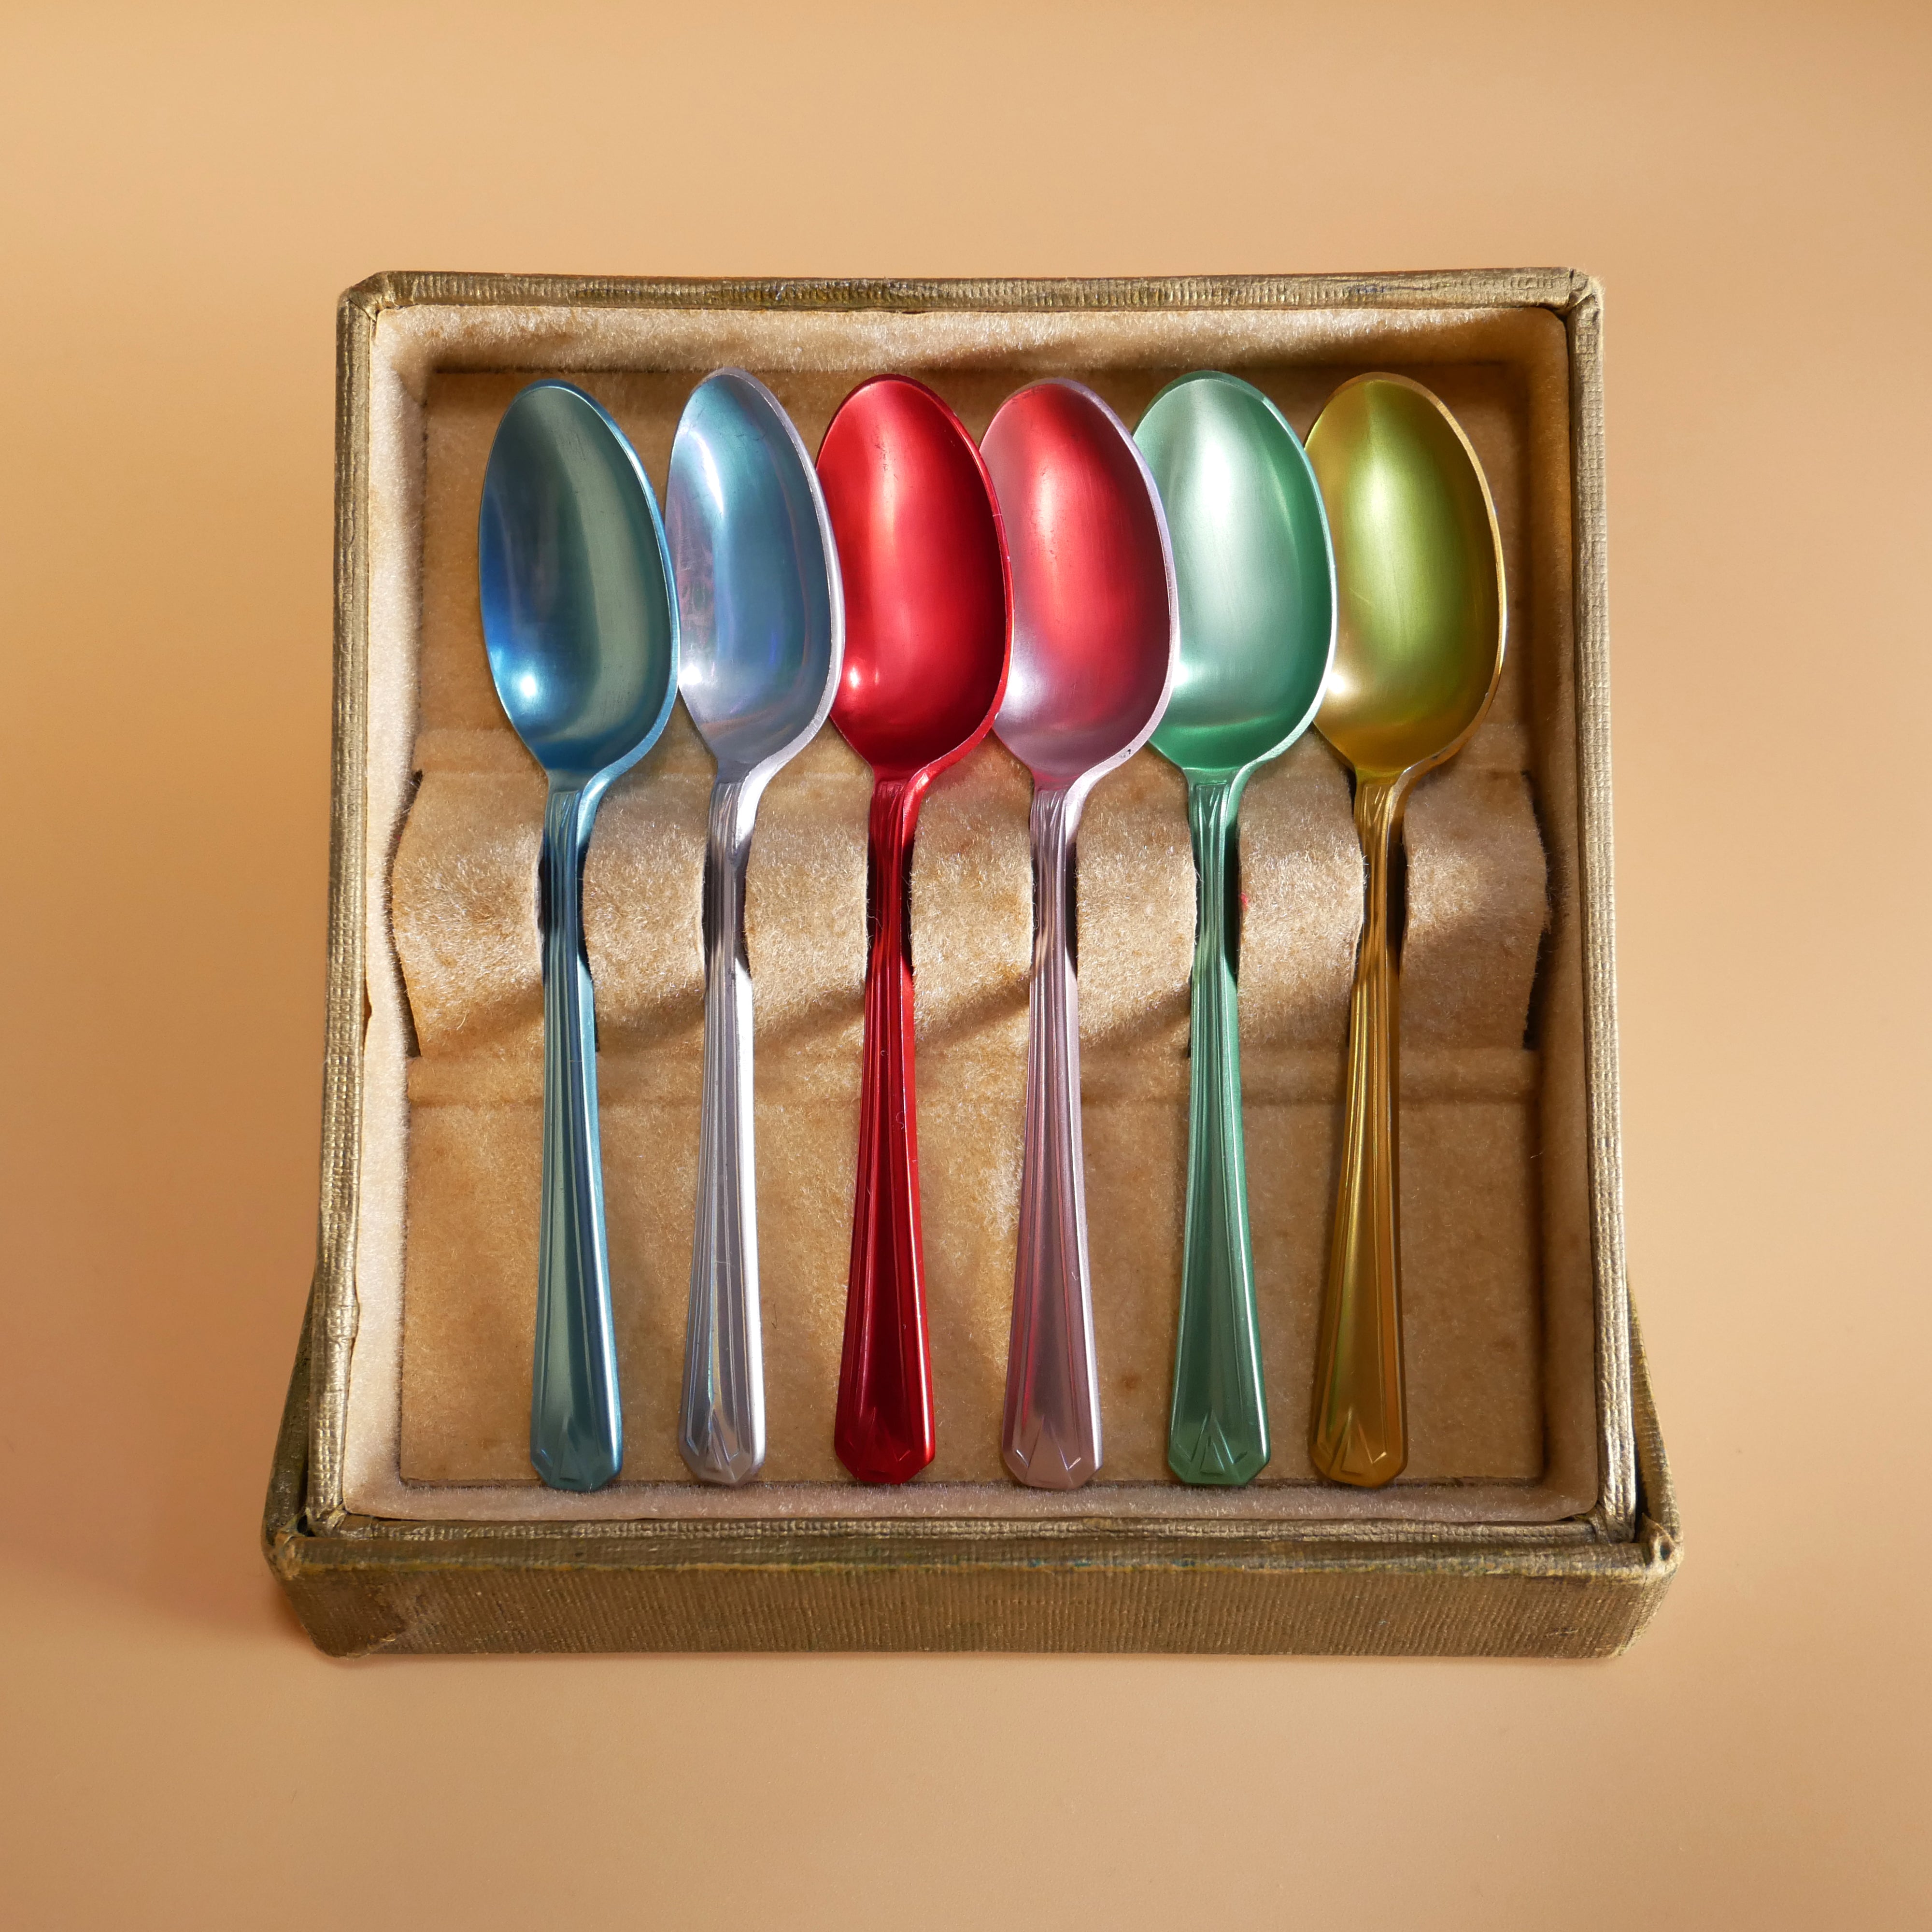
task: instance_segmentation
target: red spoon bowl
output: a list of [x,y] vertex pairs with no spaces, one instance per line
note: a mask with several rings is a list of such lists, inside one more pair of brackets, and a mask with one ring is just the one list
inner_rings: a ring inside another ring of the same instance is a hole
[[842,1463],[860,1481],[903,1483],[931,1463],[935,1448],[920,1216],[912,974],[906,892],[917,812],[932,778],[979,743],[990,728],[1004,696],[1012,627],[1012,594],[1000,516],[984,464],[967,429],[938,394],[909,378],[882,375],[855,388],[832,418],[819,452],[818,473],[841,562],[846,616],[845,653],[832,719],[874,776],[868,830],[868,911],[864,1058],[853,1244],[834,1445]]
[[874,378],[854,390],[832,419],[821,446],[818,470],[839,550],[846,602],[847,648],[832,719],[878,778],[932,777],[981,741],[999,708],[1006,686],[1011,602],[1004,530],[985,466],[970,435],[945,402],[923,384],[890,374]]
[[1144,742],[1162,714],[1174,674],[1178,612],[1171,548],[1157,488],[1131,435],[1100,397],[1078,383],[1055,378],[1034,383],[1007,399],[989,424],[982,448],[1001,505],[1013,581],[1015,618],[1010,676],[994,729],[1042,786],[1091,785]]

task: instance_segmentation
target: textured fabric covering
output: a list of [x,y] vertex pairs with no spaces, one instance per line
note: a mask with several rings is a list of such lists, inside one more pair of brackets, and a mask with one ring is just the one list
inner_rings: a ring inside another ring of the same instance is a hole
[[[372,926],[355,1343],[343,1464],[351,1510],[418,1518],[1091,1514],[1544,1522],[1587,1510],[1597,1496],[1592,1287],[1584,1172],[1568,598],[1568,394],[1562,324],[1547,311],[1336,315],[776,316],[546,314],[538,334],[514,311],[416,310],[376,369],[376,407],[392,462],[372,465],[369,906]],[[1334,1176],[1346,1010],[1362,887],[1343,770],[1314,736],[1257,776],[1242,813],[1242,1035],[1251,1203],[1276,1452],[1251,1492],[1192,1492],[1168,1480],[1163,1449],[1180,1244],[1192,879],[1179,776],[1147,752],[1095,794],[1079,843],[1080,952],[1088,1196],[1107,1450],[1101,1481],[1074,1498],[1040,1497],[1006,1481],[997,1452],[1013,1244],[1030,920],[1024,772],[991,742],[936,786],[921,823],[913,884],[925,1226],[940,1441],[934,1468],[904,1493],[851,1486],[830,1449],[844,1298],[859,1066],[866,773],[830,729],[770,789],[754,843],[747,928],[758,1002],[759,1184],[770,1447],[764,1482],[728,1496],[688,1482],[674,1441],[692,1225],[701,1038],[698,896],[709,760],[680,710],[659,746],[606,801],[586,874],[587,939],[598,992],[606,1181],[628,1437],[623,1478],[591,1499],[543,1492],[526,1460],[542,1060],[534,873],[542,782],[496,706],[476,608],[474,513],[489,441],[506,401],[537,369],[567,370],[614,411],[660,479],[682,400],[707,367],[735,358],[772,383],[813,448],[837,400],[870,368],[907,368],[943,391],[976,433],[1010,390],[1040,373],[1081,374],[1132,422],[1162,382],[1187,366],[1231,366],[1272,393],[1304,431],[1334,386],[1361,367],[1406,368],[1444,394],[1474,440],[1496,491],[1511,584],[1511,652],[1495,711],[1472,747],[1419,788],[1411,808],[1404,1009],[1403,1214],[1413,1455],[1402,1481],[1372,1498],[1318,1483],[1303,1448]]]
[[1602,1542],[1577,1523],[1539,1530],[1365,1524],[1348,1534],[1316,1524],[1219,1526],[1178,1543],[1172,1523],[1051,1534],[1018,1525],[770,1522],[705,1527],[694,1550],[692,1524],[488,1525],[349,1522],[320,1534],[304,1526],[301,1505],[310,1439],[307,1342],[298,1354],[265,1510],[263,1551],[314,1642],[333,1656],[520,1652],[1033,1651],[1607,1658],[1624,1649],[1654,1615],[1681,1561],[1682,1528],[1633,1321],[1632,1394],[1640,1508],[1629,1540]]

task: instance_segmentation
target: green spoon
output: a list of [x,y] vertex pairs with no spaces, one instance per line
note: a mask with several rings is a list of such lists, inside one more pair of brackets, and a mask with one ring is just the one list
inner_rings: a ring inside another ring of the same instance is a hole
[[1156,396],[1136,434],[1162,497],[1171,532],[1180,610],[1179,664],[1172,699],[1151,743],[1185,774],[1198,895],[1190,1042],[1190,1106],[1184,1261],[1168,1448],[1172,1469],[1191,1484],[1243,1484],[1265,1466],[1270,1451],[1246,1200],[1235,962],[1226,905],[1227,878],[1240,796],[1254,769],[1300,739],[1314,716],[1334,652],[1336,605],[1334,557],[1322,495],[1300,442],[1280,412],[1258,389],[1226,374],[1202,371],[1180,379]]

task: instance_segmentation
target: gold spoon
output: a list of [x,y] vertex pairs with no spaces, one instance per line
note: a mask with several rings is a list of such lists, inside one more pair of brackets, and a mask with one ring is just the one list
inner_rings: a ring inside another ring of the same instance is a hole
[[1477,457],[1460,427],[1433,394],[1407,378],[1373,374],[1352,380],[1333,395],[1306,441],[1332,530],[1340,601],[1337,648],[1315,723],[1354,774],[1354,820],[1366,860],[1366,916],[1351,1002],[1346,1130],[1317,1358],[1310,1454],[1318,1472],[1331,1480],[1370,1488],[1392,1481],[1408,1460],[1400,1325],[1398,1160],[1399,938],[1390,934],[1390,860],[1415,779],[1462,748],[1487,712],[1502,666],[1506,618],[1503,563],[1494,507]]

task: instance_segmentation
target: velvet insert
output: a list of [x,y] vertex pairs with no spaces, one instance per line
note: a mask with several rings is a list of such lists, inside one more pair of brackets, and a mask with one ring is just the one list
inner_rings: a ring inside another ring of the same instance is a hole
[[[902,1514],[1255,1516],[1549,1522],[1588,1509],[1597,1493],[1569,674],[1568,361],[1561,322],[1545,311],[1048,316],[584,314],[538,337],[501,312],[448,319],[430,308],[383,320],[412,334],[391,345],[371,644],[370,959],[357,1340],[350,1372],[344,1500],[354,1512],[428,1519]],[[868,774],[830,725],[766,793],[752,847],[746,925],[756,1002],[758,1183],[770,1453],[760,1480],[730,1492],[693,1482],[675,1446],[694,1204],[702,1042],[700,891],[711,761],[680,706],[659,745],[606,799],[585,873],[586,934],[598,1000],[605,1186],[627,1448],[619,1482],[590,1498],[543,1490],[526,1450],[539,1163],[542,1000],[534,881],[544,782],[505,721],[488,679],[476,590],[476,509],[490,441],[508,399],[537,374],[568,373],[610,410],[661,485],[683,399],[709,368],[732,361],[771,385],[814,449],[833,408],[863,374],[896,367],[933,384],[978,434],[1011,389],[1046,373],[1087,380],[1131,424],[1162,384],[1189,367],[1228,367],[1267,391],[1304,434],[1334,386],[1364,368],[1410,373],[1442,395],[1472,439],[1495,492],[1510,586],[1510,646],[1495,707],[1471,746],[1418,786],[1409,810],[1402,998],[1402,1214],[1412,1460],[1390,1490],[1358,1492],[1320,1482],[1306,1457],[1313,1351],[1335,1184],[1347,1005],[1363,894],[1346,772],[1316,734],[1256,775],[1241,812],[1240,980],[1248,1180],[1274,1456],[1245,1492],[1192,1490],[1169,1477],[1164,1454],[1182,1240],[1193,879],[1180,776],[1148,749],[1096,789],[1078,842],[1078,952],[1088,1196],[1106,1456],[1099,1480],[1072,1496],[1022,1490],[1004,1474],[998,1448],[1015,1243],[1031,927],[1027,772],[992,739],[935,784],[920,822],[912,880],[923,1214],[939,1448],[931,1470],[900,1492],[854,1485],[832,1453],[857,1124]]]

